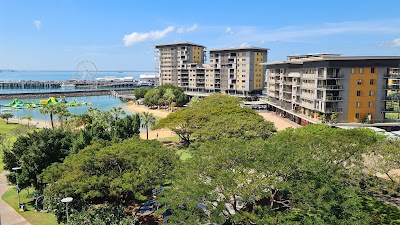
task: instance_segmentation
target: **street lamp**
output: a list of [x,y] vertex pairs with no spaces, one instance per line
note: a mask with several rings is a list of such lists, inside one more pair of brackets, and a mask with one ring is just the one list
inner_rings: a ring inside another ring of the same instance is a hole
[[71,197],[65,197],[67,198],[63,198],[61,201],[61,202],[66,203],[66,209],[67,223],[68,225],[68,203],[72,201],[74,199]]
[[20,207],[20,191],[18,183],[18,170],[21,170],[21,167],[15,167],[11,169],[15,171],[16,171],[16,182],[18,197],[18,207],[20,210],[21,205]]

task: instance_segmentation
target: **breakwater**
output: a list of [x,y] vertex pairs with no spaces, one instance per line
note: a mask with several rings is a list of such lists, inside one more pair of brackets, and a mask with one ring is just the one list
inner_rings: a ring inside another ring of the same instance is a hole
[[[0,95],[0,99],[12,99],[17,98],[21,99],[34,98],[42,98],[55,97],[59,97],[63,96],[68,97],[90,96],[112,95],[112,91],[108,90],[77,90],[79,91],[67,92],[61,91],[57,91],[42,93],[22,93],[24,94],[18,93],[2,94]],[[133,87],[132,89],[128,89],[113,91],[118,93],[119,94],[132,94],[134,89]]]

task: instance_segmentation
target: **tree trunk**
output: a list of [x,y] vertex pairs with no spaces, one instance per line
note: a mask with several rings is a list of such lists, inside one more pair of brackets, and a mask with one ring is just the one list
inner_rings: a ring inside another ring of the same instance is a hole
[[51,112],[50,114],[51,126],[53,130],[54,128],[53,119],[53,115]]
[[148,126],[146,126],[146,132],[147,130],[146,134],[147,140],[149,139],[148,134],[149,130],[148,132]]

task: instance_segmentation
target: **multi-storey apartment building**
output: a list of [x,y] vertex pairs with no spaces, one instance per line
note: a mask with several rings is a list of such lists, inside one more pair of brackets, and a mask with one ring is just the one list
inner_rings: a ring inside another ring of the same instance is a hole
[[186,42],[184,43],[175,43],[159,45],[155,45],[156,49],[156,57],[159,62],[160,80],[161,84],[170,83],[189,91],[212,92],[220,92],[232,94],[245,95],[257,94],[262,92],[264,88],[265,70],[266,66],[261,64],[267,60],[268,48],[245,47],[210,50],[210,62],[205,65],[204,46]]
[[365,121],[380,122],[390,120],[393,116],[398,117],[400,110],[399,106],[400,98],[400,68],[400,57],[388,56],[356,56],[348,57],[335,54],[312,54],[304,55],[288,56],[288,61],[264,63],[267,67],[266,84],[266,91],[268,98],[268,104],[275,110],[283,112],[295,120],[301,120],[296,115],[304,114],[316,118],[329,118],[336,113],[339,122],[361,122]]
[[[155,46],[155,52],[156,68],[159,72],[160,76],[160,84],[167,84],[167,83],[186,88],[193,87],[193,78],[189,78],[189,72],[193,72],[193,68],[194,69],[202,65],[205,61],[205,48],[204,46],[188,42],[178,42],[180,43],[159,44]],[[199,85],[204,88],[204,81],[203,85]],[[202,79],[204,80],[204,74]]]

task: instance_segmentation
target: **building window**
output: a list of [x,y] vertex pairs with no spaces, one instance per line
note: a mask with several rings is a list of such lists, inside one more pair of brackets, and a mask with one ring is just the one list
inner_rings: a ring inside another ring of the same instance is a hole
[[374,95],[374,91],[369,91],[369,96],[373,96]]
[[361,91],[357,91],[357,96],[361,96]]
[[371,102],[369,102],[368,105],[368,107],[372,108],[373,107],[373,103]]
[[370,79],[370,85],[373,85],[374,83],[374,79]]
[[363,68],[359,68],[359,74],[362,74],[363,72]]
[[361,104],[360,102],[356,102],[356,107],[359,108],[360,108]]
[[373,66],[371,69],[371,73],[375,73],[375,68]]
[[355,73],[355,69],[353,68],[351,68],[351,73],[354,74]]
[[355,116],[356,119],[359,119],[360,115],[359,117],[359,113],[356,113]]
[[362,84],[362,80],[360,79],[358,79],[357,84],[360,85]]

